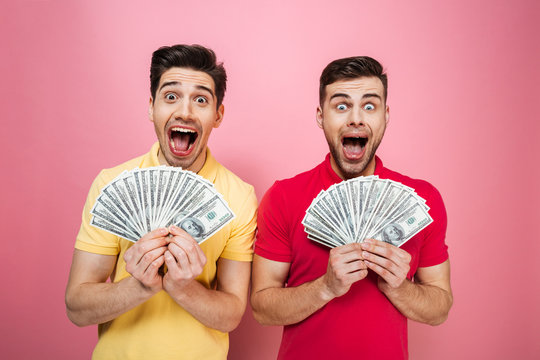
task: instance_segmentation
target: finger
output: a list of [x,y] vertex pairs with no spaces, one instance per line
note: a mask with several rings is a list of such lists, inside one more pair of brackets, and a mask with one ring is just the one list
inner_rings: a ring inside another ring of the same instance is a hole
[[330,256],[329,261],[333,264],[343,264],[360,260],[364,259],[362,255],[363,251],[362,249],[354,249],[356,250],[345,253],[337,254],[331,253]]
[[177,258],[169,250],[164,253],[165,263],[168,268],[168,276],[172,279],[185,279],[190,277],[189,266],[184,265],[184,266],[180,265]]
[[153,230],[145,234],[139,241],[143,240],[148,240],[150,239],[164,237],[168,235],[169,234],[169,230],[166,228],[160,228]]
[[136,263],[140,262],[141,257],[148,252],[161,247],[165,246],[168,242],[167,238],[166,237],[148,238],[144,237],[132,246],[125,252],[124,256],[124,260],[127,262],[133,261]]
[[348,244],[333,248],[330,252],[332,254],[344,254],[362,249],[360,243],[352,243]]
[[398,278],[391,272],[379,265],[370,261],[366,260],[365,261],[365,262],[369,269],[373,270],[376,273],[389,284],[394,284],[398,282]]
[[143,275],[148,278],[150,279],[154,277],[158,274],[160,267],[164,264],[165,258],[164,260],[164,255],[162,254],[151,263],[149,265],[145,270],[145,271]]
[[363,255],[367,262],[375,264],[396,276],[401,276],[405,273],[404,268],[407,267],[408,269],[408,264],[400,263],[396,264],[395,262],[390,259],[376,255],[373,253],[365,252]]
[[187,253],[180,247],[175,243],[171,243],[168,247],[168,252],[172,255],[175,262],[175,266],[185,270],[190,268],[191,264]]
[[190,264],[193,264],[203,266],[206,262],[206,258],[200,247],[196,241],[192,237],[187,238],[178,236],[173,237],[174,245],[176,245],[184,251],[188,257]]
[[173,236],[188,237],[192,237],[186,231],[179,227],[174,225],[170,225],[172,226],[169,226],[168,230]]
[[137,262],[133,260],[126,263],[126,270],[136,278],[141,278],[147,270],[148,267],[158,258],[163,255],[163,254],[167,247],[161,247],[150,251],[144,254]]
[[409,264],[411,259],[410,254],[404,250],[397,247],[393,245],[380,241],[373,239],[366,239],[361,245],[362,249],[371,253],[390,259],[396,263],[401,263],[403,262]]
[[165,252],[167,248],[165,246],[161,246],[161,247],[156,248],[145,253],[141,258],[138,264],[137,263],[138,267],[140,265],[145,270],[148,266]]
[[345,264],[343,264],[340,268],[336,270],[344,274],[347,274],[354,273],[361,270],[366,270],[367,266],[362,259],[357,261],[352,262]]

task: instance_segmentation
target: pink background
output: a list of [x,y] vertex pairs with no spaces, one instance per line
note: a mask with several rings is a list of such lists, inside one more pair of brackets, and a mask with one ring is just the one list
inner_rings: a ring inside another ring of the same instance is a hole
[[[224,124],[212,134],[210,146],[217,159],[255,186],[259,199],[275,179],[288,177],[319,164],[328,148],[315,120],[319,74],[329,61],[344,56],[370,55],[380,60],[388,71],[391,120],[379,153],[388,167],[432,182],[443,194],[449,215],[448,242],[450,250],[455,303],[447,323],[435,328],[410,322],[410,351],[412,359],[531,359],[540,357],[540,280],[537,260],[540,253],[539,239],[540,91],[539,1],[506,1],[329,1],[317,6],[314,1],[157,1],[141,6],[131,1],[34,1],[0,4],[2,134],[1,218],[2,223],[0,352],[3,358],[88,359],[97,338],[95,327],[78,329],[66,318],[63,296],[82,207],[91,182],[101,168],[110,167],[147,151],[156,137],[147,116],[150,53],[162,44],[199,43],[213,48],[225,64],[229,77]],[[274,359],[279,343],[281,328],[258,326],[248,309],[239,328],[231,334],[230,359]]]

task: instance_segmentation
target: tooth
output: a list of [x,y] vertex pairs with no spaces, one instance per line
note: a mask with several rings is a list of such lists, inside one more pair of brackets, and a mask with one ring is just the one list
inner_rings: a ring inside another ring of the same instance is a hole
[[196,132],[190,129],[180,128],[172,128],[174,129],[170,129],[173,131],[187,133],[194,133]]

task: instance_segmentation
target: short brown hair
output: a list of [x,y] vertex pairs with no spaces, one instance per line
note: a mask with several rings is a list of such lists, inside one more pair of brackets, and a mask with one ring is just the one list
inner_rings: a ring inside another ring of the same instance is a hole
[[174,45],[161,47],[153,53],[150,70],[150,87],[152,98],[155,99],[156,92],[160,81],[161,75],[169,69],[175,67],[188,68],[206,73],[214,80],[217,103],[218,108],[222,103],[226,89],[227,75],[222,63],[217,63],[216,56],[212,50],[200,45]]
[[335,82],[345,79],[352,79],[360,77],[376,77],[380,79],[383,85],[384,91],[384,101],[386,101],[387,95],[387,76],[383,69],[382,65],[376,60],[367,56],[357,56],[355,57],[351,57],[339,59],[333,61],[325,67],[320,77],[319,98],[320,105],[322,106],[326,93],[326,86]]

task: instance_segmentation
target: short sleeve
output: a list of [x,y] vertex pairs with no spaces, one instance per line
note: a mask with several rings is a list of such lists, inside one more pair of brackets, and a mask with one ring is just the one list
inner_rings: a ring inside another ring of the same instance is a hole
[[425,234],[424,241],[420,250],[419,267],[427,267],[437,265],[447,260],[449,256],[447,246],[445,242],[447,225],[447,213],[441,196],[437,189],[430,184],[429,195],[426,200],[426,204],[430,207],[429,213],[434,221],[425,230]]
[[227,241],[224,249],[220,256],[221,257],[237,261],[252,261],[253,251],[253,243],[257,226],[256,217],[257,219],[257,199],[253,187],[249,185],[249,190],[242,205],[235,209],[234,209],[236,217],[232,222],[232,227],[229,239]]
[[118,237],[105,231],[95,227],[90,224],[92,214],[90,213],[101,190],[107,183],[103,170],[95,179],[89,191],[82,215],[82,220],[80,229],[76,239],[75,248],[84,251],[104,255],[117,255],[120,251]]
[[291,262],[292,256],[288,228],[285,215],[287,211],[286,203],[284,201],[284,194],[279,182],[276,182],[266,193],[261,202],[259,209],[258,220],[258,230],[257,239],[255,245],[255,254],[271,260],[283,262]]

